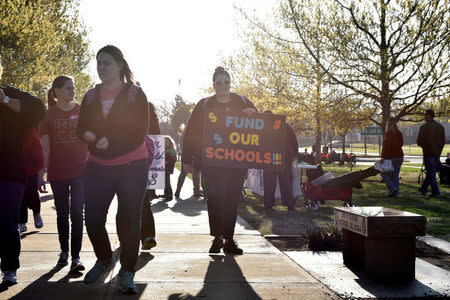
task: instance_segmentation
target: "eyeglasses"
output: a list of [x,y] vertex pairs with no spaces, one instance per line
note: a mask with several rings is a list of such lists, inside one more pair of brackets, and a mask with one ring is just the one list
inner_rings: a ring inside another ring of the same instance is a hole
[[214,82],[216,85],[221,86],[229,86],[231,82],[230,80],[218,80]]

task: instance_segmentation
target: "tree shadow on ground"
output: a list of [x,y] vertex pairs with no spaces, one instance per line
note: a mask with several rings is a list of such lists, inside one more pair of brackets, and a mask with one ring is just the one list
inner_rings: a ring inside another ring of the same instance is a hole
[[182,300],[205,299],[253,299],[258,300],[262,299],[253,289],[251,285],[247,281],[233,255],[210,255],[211,259],[209,263],[207,271],[205,275],[203,287],[195,296],[188,293],[176,293],[169,296],[167,300]]

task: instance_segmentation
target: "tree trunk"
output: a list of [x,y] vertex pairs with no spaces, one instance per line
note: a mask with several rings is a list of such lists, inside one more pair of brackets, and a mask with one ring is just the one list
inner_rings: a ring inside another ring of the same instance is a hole
[[346,147],[345,149],[346,136],[344,133],[342,136],[342,144],[343,142],[342,149],[343,149],[342,153],[345,154],[345,151]]

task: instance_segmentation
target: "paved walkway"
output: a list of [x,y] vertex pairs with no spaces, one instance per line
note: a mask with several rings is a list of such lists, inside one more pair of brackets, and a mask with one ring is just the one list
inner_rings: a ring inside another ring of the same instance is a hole
[[[191,197],[192,191],[192,182],[186,179],[180,199],[167,202],[160,200],[154,200],[152,207],[155,216],[158,246],[149,252],[140,252],[135,280],[139,291],[137,296],[123,296],[117,290],[116,285],[120,262],[103,282],[87,287],[82,281],[84,275],[72,276],[68,273],[70,267],[55,268],[58,257],[59,247],[56,225],[56,213],[52,196],[47,194],[41,198],[44,227],[40,230],[35,230],[32,223],[32,214],[28,226],[29,230],[22,235],[21,267],[18,271],[19,283],[0,293],[0,299],[75,299],[79,300],[96,299],[304,299],[337,299],[337,296],[289,258],[270,244],[255,230],[239,218],[236,227],[236,238],[245,252],[242,256],[211,255],[207,253],[211,242],[205,200]],[[107,225],[116,258],[119,245],[116,233],[115,218],[117,203],[114,199],[108,216]],[[90,242],[85,232],[81,258],[87,268],[92,267],[96,259]],[[176,170],[171,180],[174,187],[178,174]]]

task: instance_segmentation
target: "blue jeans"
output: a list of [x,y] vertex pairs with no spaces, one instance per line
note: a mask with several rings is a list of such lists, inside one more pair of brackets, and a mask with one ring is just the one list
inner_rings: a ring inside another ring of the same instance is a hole
[[392,172],[384,173],[386,172],[381,173],[381,176],[386,184],[386,185],[390,192],[392,192],[396,191],[397,195],[399,191],[399,175],[402,163],[403,163],[403,157],[398,157],[400,158],[392,158],[390,159],[392,163],[394,169]]
[[87,232],[92,243],[97,258],[102,261],[107,261],[111,259],[112,255],[112,250],[108,235],[105,226],[109,207],[113,199],[115,194],[117,194],[118,206],[116,217],[116,224],[117,232],[120,242],[120,260],[122,270],[126,271],[135,272],[135,267],[139,250],[141,209],[147,182],[148,170],[148,160],[144,159],[117,166],[105,166],[89,162],[87,164],[85,172],[86,205],[85,210],[86,226]]
[[[83,232],[83,213],[85,192],[84,189],[84,182],[83,177],[79,177],[71,179],[50,182],[55,200],[55,204],[57,215],[57,224],[58,234],[61,251],[65,252],[69,252],[69,214],[70,212],[71,228],[71,254],[73,259],[78,258],[81,249]],[[70,196],[70,205],[69,202],[69,194]]]
[[8,181],[0,180],[0,253],[1,263],[0,267],[2,272],[10,270],[17,270],[20,266],[19,261],[20,249],[21,245],[20,240],[20,235],[18,229],[18,225],[20,206],[25,186],[23,183],[12,181]]
[[428,191],[428,186],[432,187],[431,188],[431,195],[434,196],[439,196],[440,194],[437,182],[436,175],[436,171],[439,160],[439,158],[437,157],[429,156],[425,156],[423,157],[423,161],[425,168],[426,172],[426,176],[421,187],[420,188],[420,192],[425,195]]

